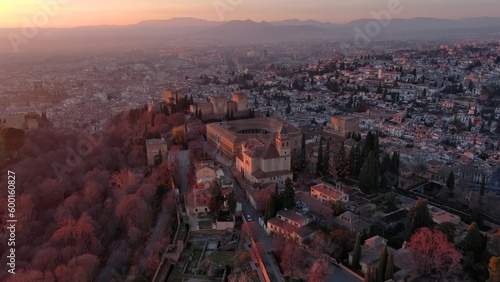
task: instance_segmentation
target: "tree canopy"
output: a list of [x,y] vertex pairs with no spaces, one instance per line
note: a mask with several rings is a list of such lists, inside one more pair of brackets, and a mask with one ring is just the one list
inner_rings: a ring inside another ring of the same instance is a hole
[[413,264],[418,273],[425,276],[437,275],[440,280],[451,274],[458,269],[460,265],[461,255],[456,249],[454,245],[447,240],[446,235],[439,231],[432,231],[428,228],[420,228],[411,238],[408,247],[412,254]]
[[425,199],[418,199],[415,204],[409,211],[405,223],[405,229],[404,233],[405,237],[405,240],[409,240],[415,232],[419,229],[424,227],[431,228],[433,227],[433,221],[428,209],[427,200]]
[[13,152],[17,152],[24,145],[25,141],[25,133],[23,130],[14,128],[4,128],[1,132],[0,130],[0,135],[3,139],[4,143],[4,146],[7,151]]

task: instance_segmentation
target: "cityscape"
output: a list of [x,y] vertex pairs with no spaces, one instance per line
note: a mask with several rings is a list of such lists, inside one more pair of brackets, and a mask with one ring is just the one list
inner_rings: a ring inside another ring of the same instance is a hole
[[141,3],[130,1],[86,4],[76,1],[52,0],[0,8],[0,82],[0,139],[1,265],[0,281],[16,282],[41,281],[266,282],[303,281],[315,282],[448,281],[500,281],[500,13],[500,3],[493,1],[420,1],[359,1],[342,4],[338,1],[289,2],[278,0],[274,3],[224,0],[162,3],[152,0]]

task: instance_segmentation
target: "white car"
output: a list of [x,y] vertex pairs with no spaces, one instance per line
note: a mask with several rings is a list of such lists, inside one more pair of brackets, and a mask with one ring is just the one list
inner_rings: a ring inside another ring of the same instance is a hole
[[246,215],[246,220],[248,221],[252,221],[252,219],[250,215]]

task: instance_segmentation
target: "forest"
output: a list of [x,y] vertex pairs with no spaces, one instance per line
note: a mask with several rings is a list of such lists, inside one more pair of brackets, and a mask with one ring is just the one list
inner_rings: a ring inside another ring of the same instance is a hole
[[[145,176],[133,174],[129,169],[146,166],[146,155],[145,140],[151,136],[171,138],[173,128],[182,127],[187,117],[181,112],[173,114],[155,113],[144,108],[115,115],[102,133],[90,135],[45,128],[25,131],[24,136],[24,145],[19,149],[15,164],[2,165],[1,186],[7,187],[7,169],[16,173],[16,275],[10,275],[6,272],[0,274],[0,281],[110,281],[128,276],[150,279],[158,265],[160,252],[169,243],[172,232],[170,222],[176,219],[176,199],[172,187],[172,164],[165,161]],[[0,193],[1,207],[7,207],[7,189],[2,189]],[[6,265],[7,244],[0,246],[2,255],[1,264]],[[2,241],[7,242],[8,232],[4,227],[1,234]],[[7,209],[2,209],[0,215],[5,223],[7,217]],[[181,142],[188,141],[182,136]]]

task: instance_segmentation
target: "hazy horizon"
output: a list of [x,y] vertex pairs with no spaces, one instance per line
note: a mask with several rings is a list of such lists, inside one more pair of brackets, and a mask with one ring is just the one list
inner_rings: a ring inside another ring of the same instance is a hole
[[499,17],[500,1],[490,0],[480,0],[472,2],[467,0],[443,0],[439,1],[423,0],[417,2],[409,0],[378,0],[374,1],[362,0],[355,0],[348,3],[341,1],[316,0],[308,2],[297,0],[277,0],[272,3],[268,3],[262,0],[247,1],[243,0],[193,0],[188,2],[177,0],[168,1],[150,0],[145,3],[138,3],[132,0],[117,1],[111,0],[104,3],[93,0],[59,0],[56,8],[45,9],[38,3],[56,3],[55,0],[38,1],[34,0],[10,0],[0,3],[0,28],[18,28],[24,26],[27,19],[30,22],[39,21],[39,27],[56,28],[62,28],[97,25],[128,25],[150,20],[165,20],[175,18],[194,18],[212,21],[251,20],[258,22],[265,21],[276,21],[292,19],[307,20],[315,20],[323,22],[345,23],[358,19],[373,18],[372,12],[376,12],[387,9],[390,2],[397,1],[401,12],[391,16],[395,18],[409,19],[422,17],[426,18],[455,19],[482,17]]

